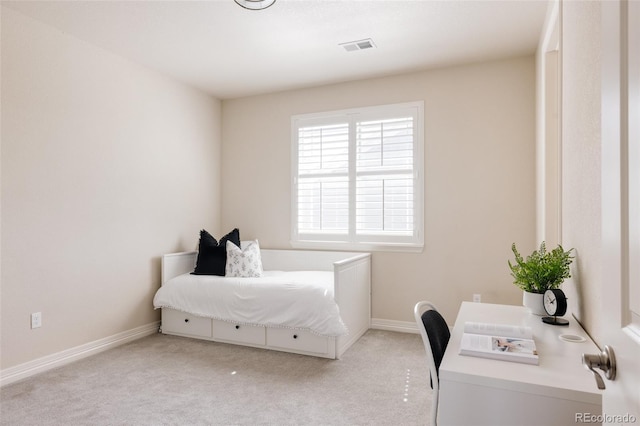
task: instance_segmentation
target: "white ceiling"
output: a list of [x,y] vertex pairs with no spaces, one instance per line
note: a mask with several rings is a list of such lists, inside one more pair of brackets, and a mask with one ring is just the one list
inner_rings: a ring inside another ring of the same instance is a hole
[[[547,0],[467,0],[336,0],[279,0],[269,9],[258,11],[245,10],[230,0],[191,1],[187,0],[161,1],[146,0],[102,1],[28,1],[2,1],[3,6],[10,7],[67,33],[204,90],[221,99],[233,98],[257,94],[409,72],[461,63],[534,53],[538,42],[547,8]],[[348,53],[338,44],[372,37],[377,48]]]

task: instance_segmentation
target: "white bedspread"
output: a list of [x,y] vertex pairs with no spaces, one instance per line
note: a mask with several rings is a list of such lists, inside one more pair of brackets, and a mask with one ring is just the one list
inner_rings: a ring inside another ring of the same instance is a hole
[[171,308],[199,316],[248,325],[258,325],[308,330],[319,335],[330,336],[339,336],[348,332],[339,314],[339,309],[334,300],[333,289],[333,272],[323,271],[264,271],[261,278],[244,278],[183,274],[168,281],[157,291],[153,302],[155,308]]

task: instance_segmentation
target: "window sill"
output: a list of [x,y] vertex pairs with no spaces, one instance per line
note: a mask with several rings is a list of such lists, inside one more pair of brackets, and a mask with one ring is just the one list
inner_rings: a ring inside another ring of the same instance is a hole
[[384,252],[396,252],[419,253],[423,252],[424,246],[423,244],[412,244],[366,243],[336,242],[334,241],[290,241],[291,247],[295,249],[306,249],[342,251]]

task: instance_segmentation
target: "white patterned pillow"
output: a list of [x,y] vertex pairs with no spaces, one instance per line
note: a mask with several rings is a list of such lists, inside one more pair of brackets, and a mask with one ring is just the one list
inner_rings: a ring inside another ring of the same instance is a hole
[[242,243],[242,249],[237,246],[233,243],[228,241],[226,246],[227,256],[225,275],[231,277],[261,277],[263,269],[261,260],[259,244],[257,240]]

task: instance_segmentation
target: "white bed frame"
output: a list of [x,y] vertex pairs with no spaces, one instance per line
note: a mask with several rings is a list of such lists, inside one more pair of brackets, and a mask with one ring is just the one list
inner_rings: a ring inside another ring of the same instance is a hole
[[[302,271],[307,270],[334,271],[334,298],[339,307],[341,317],[350,332],[346,335],[335,337],[320,336],[307,331],[281,328],[243,325],[196,316],[172,309],[162,308],[161,333],[302,354],[334,359],[338,359],[352,345],[370,328],[371,316],[371,257],[369,253],[261,249],[263,270]],[[177,276],[194,270],[198,252],[182,252],[163,255],[162,260],[162,284]]]

